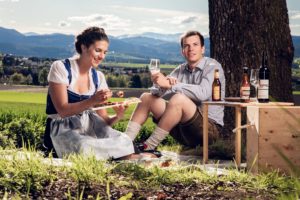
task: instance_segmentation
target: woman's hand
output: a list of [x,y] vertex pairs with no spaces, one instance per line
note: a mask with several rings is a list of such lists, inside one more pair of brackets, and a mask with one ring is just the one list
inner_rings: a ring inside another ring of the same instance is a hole
[[125,112],[128,107],[128,105],[126,104],[121,104],[118,106],[113,107],[114,110],[116,114],[116,116],[118,120],[124,117],[124,114]]
[[97,103],[102,103],[106,101],[110,98],[112,97],[112,93],[111,90],[107,89],[104,89],[97,91],[91,98],[95,105]]

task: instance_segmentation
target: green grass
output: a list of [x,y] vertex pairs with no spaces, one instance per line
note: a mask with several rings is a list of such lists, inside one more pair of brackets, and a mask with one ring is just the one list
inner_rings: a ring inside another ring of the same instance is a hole
[[[228,174],[218,175],[215,173],[204,170],[197,164],[191,164],[183,163],[179,164],[173,163],[172,167],[161,168],[159,162],[149,166],[146,162],[138,164],[130,162],[111,163],[111,162],[96,160],[94,156],[89,157],[78,155],[68,157],[64,159],[65,166],[58,166],[50,165],[51,162],[45,163],[41,154],[32,150],[25,150],[21,150],[0,151],[0,172],[4,175],[0,177],[0,188],[5,188],[9,196],[15,193],[29,198],[32,193],[37,193],[44,187],[50,185],[55,186],[55,182],[65,181],[66,183],[75,182],[78,188],[73,188],[73,195],[80,195],[83,187],[97,185],[103,187],[107,187],[107,196],[109,196],[111,186],[118,188],[127,188],[134,191],[140,188],[146,188],[155,191],[162,185],[170,185],[179,183],[187,187],[192,184],[200,184],[213,190],[216,188],[220,191],[229,192],[240,190],[250,193],[259,191],[263,193],[268,193],[269,198],[273,198],[278,197],[281,193],[298,195],[300,191],[298,179],[290,177],[282,176],[275,172],[255,176],[244,171],[239,171],[235,169],[229,169]],[[60,188],[67,193],[68,188]],[[8,162],[7,154],[11,156]],[[72,194],[64,194],[69,196]]]
[[3,102],[16,102],[41,104],[46,104],[46,94],[44,93],[37,93],[25,92],[7,91],[0,91],[0,101]]
[[300,95],[300,91],[293,91],[293,95]]
[[[40,115],[45,116],[46,102],[46,93],[35,93],[29,92],[7,91],[0,91],[0,113],[9,112],[14,112],[23,113],[28,112],[35,113]],[[127,109],[121,122],[126,126],[129,119],[135,108],[136,104],[131,104]],[[111,98],[110,101],[114,102],[123,100],[123,98]],[[111,108],[107,110],[109,114],[112,115],[116,112]],[[148,119],[145,125],[146,126],[152,123],[151,119]]]
[[[0,186],[3,190],[14,193],[21,194],[28,196],[33,192],[39,191],[45,183],[51,184],[56,181],[64,179],[77,182],[80,184],[93,185],[91,184],[109,185],[113,183],[115,187],[128,187],[134,190],[143,187],[156,188],[163,184],[167,185],[180,182],[182,184],[187,186],[192,183],[199,183],[206,184],[210,187],[214,187],[220,183],[224,184],[217,189],[228,191],[235,190],[236,187],[246,190],[253,191],[268,191],[273,195],[277,195],[281,193],[300,193],[299,183],[298,179],[282,176],[275,172],[254,176],[245,172],[233,169],[226,175],[219,176],[215,174],[209,174],[195,165],[175,165],[174,167],[165,169],[156,166],[148,167],[131,163],[120,163],[116,164],[103,161],[98,161],[93,157],[88,158],[79,156],[74,156],[66,159],[66,161],[70,161],[74,164],[70,167],[57,167],[44,164],[42,156],[33,150],[22,150],[22,154],[31,155],[22,159],[18,155],[17,151],[11,149],[12,160],[7,161],[7,158],[1,155],[8,155],[7,151],[0,151]],[[0,115],[4,113],[25,113],[36,114],[40,116],[46,116],[45,112],[46,94],[40,93],[33,93],[10,91],[0,91]],[[125,113],[125,118],[120,122],[126,125],[134,109],[135,105],[131,105]],[[182,146],[175,145],[169,148],[161,147],[163,149],[179,151]],[[153,124],[149,118],[145,126]],[[120,98],[113,98],[112,101],[120,101]],[[109,113],[113,113],[112,109],[109,109]]]
[[[23,112],[29,111],[41,113],[41,114],[45,112],[46,100],[46,94],[44,93],[33,93],[27,92],[7,91],[0,91],[0,110],[5,111],[10,110],[14,110],[19,112]],[[125,115],[128,119],[131,112],[132,113],[134,109],[134,105],[130,105],[125,114]],[[111,98],[110,101],[114,101],[113,102],[123,100],[120,98]],[[113,109],[107,109],[110,114],[114,113]]]

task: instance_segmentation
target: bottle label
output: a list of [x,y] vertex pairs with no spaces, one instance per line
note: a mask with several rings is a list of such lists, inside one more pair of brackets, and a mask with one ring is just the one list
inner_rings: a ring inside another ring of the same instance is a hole
[[217,100],[220,99],[221,99],[220,94],[220,86],[215,86],[213,89],[213,99]]
[[258,90],[258,94],[257,98],[260,99],[269,99],[269,80],[260,80],[259,83]]
[[240,97],[241,95],[241,99],[245,99],[245,100],[250,98],[250,86],[243,86],[245,87],[241,87],[241,94]]

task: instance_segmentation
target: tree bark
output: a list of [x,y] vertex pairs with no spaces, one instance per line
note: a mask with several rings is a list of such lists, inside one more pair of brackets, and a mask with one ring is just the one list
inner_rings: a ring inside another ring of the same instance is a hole
[[239,96],[239,89],[242,77],[242,68],[245,63],[250,68],[259,68],[261,64],[262,51],[266,50],[268,57],[268,61],[270,72],[270,92],[271,100],[282,101],[293,101],[291,78],[291,69],[294,53],[294,49],[290,32],[287,6],[285,0],[252,0],[254,1],[236,0],[232,1],[228,0],[209,0],[209,18],[210,40],[210,55],[221,63],[224,69],[226,80],[226,96]]
[[[209,19],[210,41],[210,55],[221,63],[225,72],[226,82],[226,96],[229,97],[239,96],[239,90],[242,78],[242,68],[244,64],[250,68],[258,68],[261,66],[262,52],[266,51],[268,58],[268,63],[270,71],[270,89],[269,93],[272,101],[293,101],[291,78],[291,69],[294,53],[294,49],[290,32],[287,6],[285,0],[255,0],[251,1],[239,0],[209,0]],[[234,126],[233,120],[234,116],[233,108],[225,108],[225,115],[224,119],[225,127],[223,134],[225,138],[232,135],[231,131]],[[245,118],[243,118],[243,123],[245,122]],[[254,87],[251,91],[254,92]]]

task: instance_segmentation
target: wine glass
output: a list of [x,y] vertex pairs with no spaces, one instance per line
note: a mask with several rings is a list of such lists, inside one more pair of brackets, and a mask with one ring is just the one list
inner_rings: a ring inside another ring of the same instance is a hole
[[160,62],[160,60],[158,59],[151,59],[150,61],[149,68],[151,75],[154,75],[160,72],[160,66],[159,68]]
[[254,86],[255,90],[255,94],[254,97],[257,101],[257,90],[259,82],[259,69],[251,69],[250,79],[250,83],[253,87]]
[[[151,59],[150,62],[149,66],[149,70],[151,74],[151,76],[153,76],[158,73],[160,72],[160,65],[159,67],[160,63],[160,60],[158,59]],[[152,89],[157,88],[159,87],[155,84],[154,83],[152,87],[150,88]]]

